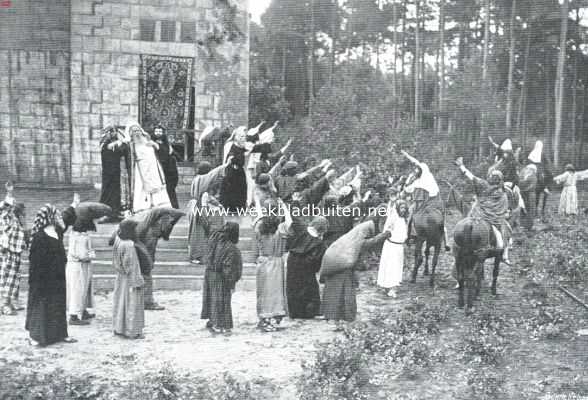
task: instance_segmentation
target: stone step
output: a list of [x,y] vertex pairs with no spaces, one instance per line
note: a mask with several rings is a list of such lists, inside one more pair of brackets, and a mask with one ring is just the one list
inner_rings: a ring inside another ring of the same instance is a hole
[[[92,236],[97,235],[102,236],[106,236],[110,237],[117,229],[119,225],[107,224],[97,224],[97,231],[91,233]],[[188,236],[189,224],[179,224],[174,226],[172,233],[173,236],[186,237]],[[254,236],[254,230],[250,224],[242,224],[239,231],[240,237],[250,236]],[[65,237],[69,236],[70,231],[68,230],[64,236]]]
[[[196,264],[186,261],[170,261],[156,260],[153,272],[156,275],[184,275],[203,274],[204,272],[205,266],[201,264]],[[112,265],[112,261],[109,259],[107,260],[94,260],[92,263],[92,271],[96,274],[110,274],[114,272]],[[256,267],[255,260],[243,260],[243,274],[250,273],[255,273]],[[21,265],[21,273],[28,273],[29,267],[28,261],[23,261]]]
[[[172,234],[172,235],[168,241],[161,239],[158,242],[157,249],[170,249],[183,250],[188,248],[188,241],[187,236],[177,236]],[[95,248],[104,248],[111,247],[107,244],[112,236],[109,234],[92,234],[92,246]],[[239,240],[238,246],[242,251],[253,250],[255,245],[255,241],[252,236],[246,236],[242,235]],[[67,234],[64,238],[64,243],[67,249],[69,239]]]
[[[154,290],[192,290],[196,291],[202,289],[202,284],[205,276],[203,275],[153,275]],[[101,290],[114,290],[115,274],[105,274],[103,275],[94,275],[93,280],[93,285],[94,291]],[[256,279],[255,275],[244,275],[236,286],[236,290],[245,291],[252,291],[256,290]],[[24,291],[28,289],[28,275],[22,276],[20,288]],[[195,293],[195,296],[201,296],[201,293]]]
[[[158,260],[170,262],[178,262],[189,261],[189,255],[187,249],[162,248],[158,248],[156,254],[156,259]],[[101,260],[111,261],[112,257],[112,247],[94,247],[96,254],[96,261]],[[255,251],[252,249],[241,250],[243,262],[255,262],[256,256]],[[29,252],[24,252],[21,258],[23,262],[28,260]]]

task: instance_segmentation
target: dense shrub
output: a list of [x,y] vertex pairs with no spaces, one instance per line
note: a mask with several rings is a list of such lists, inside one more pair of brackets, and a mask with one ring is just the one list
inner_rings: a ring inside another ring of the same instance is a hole
[[320,344],[313,361],[303,363],[303,373],[298,382],[299,397],[303,400],[311,400],[334,399],[357,400],[364,399],[365,395],[362,391],[362,387],[368,382],[366,373],[367,363],[366,354],[364,350],[365,345],[361,340],[349,339],[337,339],[326,344]]

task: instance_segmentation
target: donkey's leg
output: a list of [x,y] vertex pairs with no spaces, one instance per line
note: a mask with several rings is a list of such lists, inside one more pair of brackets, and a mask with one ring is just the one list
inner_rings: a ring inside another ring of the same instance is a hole
[[458,308],[464,308],[464,288],[465,284],[464,273],[464,264],[461,256],[458,254],[455,259],[456,271],[456,277],[458,281],[459,285],[458,292]]
[[417,237],[415,245],[415,263],[412,275],[411,283],[416,283],[416,281],[418,270],[422,261],[422,249],[423,241],[422,239]]
[[425,255],[424,274],[423,272],[424,276],[425,276],[429,275],[429,265],[430,249],[430,245],[428,241],[427,240],[424,244],[425,248]]
[[434,247],[434,252],[432,262],[432,268],[430,280],[430,286],[434,288],[435,275],[439,257],[441,247],[441,243],[437,243]]
[[500,265],[500,261],[501,257],[495,257],[494,262],[493,277],[491,289],[491,293],[494,295],[497,295],[497,281],[499,274]]
[[470,313],[473,303],[476,296],[477,284],[476,285],[477,277],[477,266],[475,262],[474,265],[469,268],[466,272],[466,283],[467,287],[466,300],[466,313]]

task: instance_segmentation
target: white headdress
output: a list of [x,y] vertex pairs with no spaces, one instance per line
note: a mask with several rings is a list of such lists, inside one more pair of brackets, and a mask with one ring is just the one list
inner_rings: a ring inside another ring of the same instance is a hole
[[542,154],[543,144],[541,140],[537,140],[534,147],[533,151],[529,154],[528,159],[532,162],[536,163],[540,163],[541,161]]
[[500,148],[501,150],[506,151],[512,151],[513,149],[512,145],[512,141],[509,139],[505,139]]

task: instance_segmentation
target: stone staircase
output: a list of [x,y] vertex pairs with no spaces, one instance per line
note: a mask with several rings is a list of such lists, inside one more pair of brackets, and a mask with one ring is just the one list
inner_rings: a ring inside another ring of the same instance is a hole
[[[169,241],[159,240],[157,249],[155,266],[153,272],[155,290],[196,290],[201,289],[205,270],[205,266],[190,263],[188,255],[188,222],[187,217],[183,217],[175,226]],[[92,262],[94,290],[111,290],[114,285],[115,273],[112,267],[112,249],[108,244],[111,234],[117,228],[116,224],[97,225],[97,232],[92,234],[92,244],[96,252],[97,258]],[[254,251],[255,247],[255,237],[250,217],[240,217],[237,221],[240,225],[240,238],[238,246],[242,252],[243,260],[243,277],[237,285],[237,290],[255,290],[255,278],[256,268]],[[28,280],[28,252],[23,256],[21,287],[26,289]],[[67,233],[64,239],[66,250],[69,239]]]

